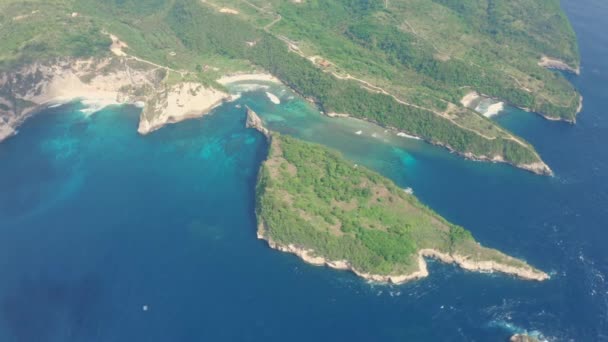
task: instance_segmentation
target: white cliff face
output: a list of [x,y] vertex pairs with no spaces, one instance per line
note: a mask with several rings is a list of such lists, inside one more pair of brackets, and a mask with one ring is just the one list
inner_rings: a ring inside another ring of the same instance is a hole
[[230,98],[229,94],[210,88],[206,88],[201,84],[193,82],[184,82],[159,91],[156,95],[152,103],[145,107],[139,122],[138,132],[142,134],[146,134],[163,126],[168,123],[175,123],[187,119],[201,116]]
[[77,99],[90,99],[103,105],[144,103],[139,132],[145,134],[161,127],[165,124],[203,115],[216,105],[229,98],[228,94],[209,88],[195,82],[187,82],[170,85],[166,84],[167,69],[126,57],[115,56],[97,59],[66,59],[48,63],[37,63],[25,66],[16,71],[0,73],[0,141],[14,134],[18,126],[34,113],[50,105],[67,102]]

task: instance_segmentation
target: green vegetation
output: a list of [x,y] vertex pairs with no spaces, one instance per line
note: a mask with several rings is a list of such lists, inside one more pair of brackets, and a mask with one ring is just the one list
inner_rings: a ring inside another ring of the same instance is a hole
[[[539,157],[530,145],[513,140],[510,135],[501,132],[489,139],[473,130],[462,129],[449,120],[429,109],[399,103],[389,95],[371,92],[363,88],[355,81],[340,80],[310,63],[307,59],[289,51],[285,43],[262,30],[252,30],[248,23],[235,17],[220,17],[191,0],[178,3],[169,14],[169,24],[182,39],[185,45],[196,51],[217,51],[231,58],[245,58],[273,73],[288,85],[308,98],[312,98],[325,112],[349,113],[354,116],[376,122],[382,125],[398,128],[422,137],[431,142],[448,146],[461,153],[490,157],[499,156],[515,164],[527,164],[539,161]],[[249,47],[242,42],[256,41],[255,47]],[[486,126],[494,126],[490,121],[484,121]]]
[[484,248],[476,243],[469,232],[461,227],[451,224],[422,204],[417,199],[382,176],[365,168],[347,161],[338,153],[321,146],[274,134],[272,138],[268,159],[261,168],[257,188],[257,214],[264,227],[263,236],[281,244],[293,244],[301,248],[314,250],[316,254],[330,260],[348,260],[357,270],[374,274],[389,275],[409,273],[418,269],[417,250],[431,248],[447,254],[455,253],[472,256],[474,260],[492,260],[505,264],[527,267],[524,263],[506,256],[497,251]]
[[[519,166],[540,162],[540,158],[532,146],[484,117],[461,106],[459,102],[463,95],[474,90],[544,114],[551,117],[574,120],[579,96],[561,74],[538,67],[537,62],[543,54],[562,59],[574,66],[578,65],[578,53],[573,33],[556,0],[520,0],[505,2],[494,0],[400,0],[392,1],[368,0],[304,1],[300,3],[281,0],[104,0],[32,0],[28,1],[0,0],[0,70],[8,70],[18,64],[64,56],[99,56],[108,54],[109,31],[129,45],[128,54],[174,69],[187,71],[187,77],[220,87],[213,81],[223,74],[260,68],[268,70],[302,95],[312,100],[325,112],[345,113],[419,136],[432,143],[445,146],[461,154],[488,159],[498,158]],[[169,79],[179,81],[186,73],[169,73]],[[229,8],[238,14],[221,13],[220,8]]]
[[312,1],[296,6],[279,1],[272,1],[283,20],[273,28],[273,32],[285,35],[310,50],[308,54],[320,55],[334,63],[336,70],[380,83],[402,98],[415,100],[426,93],[457,104],[464,89],[474,89],[482,93],[503,99],[518,106],[530,108],[548,116],[570,119],[574,118],[578,101],[576,92],[564,77],[539,67],[537,63],[542,55],[559,58],[575,67],[580,63],[574,34],[557,0],[536,1],[532,0],[503,1],[493,0],[469,0],[465,1],[437,0],[363,1],[339,0],[334,2]]
[[77,16],[72,18],[72,12],[67,3],[61,2],[56,3],[41,1],[20,2],[0,0],[0,70],[7,70],[23,64],[65,56],[83,57],[107,53],[111,42],[109,37],[101,33],[101,28],[94,20]]

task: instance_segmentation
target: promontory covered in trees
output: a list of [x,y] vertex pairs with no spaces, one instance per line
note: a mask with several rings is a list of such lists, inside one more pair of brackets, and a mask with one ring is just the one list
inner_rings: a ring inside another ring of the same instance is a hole
[[485,0],[340,0],[333,1],[241,0],[72,0],[28,1],[0,0],[0,131],[3,137],[14,134],[17,126],[29,115],[56,98],[86,97],[87,92],[59,91],[67,85],[90,86],[89,93],[122,103],[142,103],[145,107],[139,132],[146,133],[167,122],[177,121],[208,110],[228,98],[224,88],[215,81],[223,75],[259,70],[270,73],[314,103],[326,114],[354,116],[415,135],[469,158],[507,163],[538,173],[552,173],[531,144],[461,104],[462,98],[473,93],[495,98],[540,114],[547,118],[574,122],[583,100],[560,73],[547,69],[554,68],[578,71],[579,59],[575,36],[557,0],[525,0],[507,1]]
[[258,221],[258,238],[266,240],[272,248],[297,255],[308,263],[328,266],[336,269],[349,270],[366,279],[397,284],[426,277],[428,273],[424,257],[434,258],[446,263],[452,263],[470,271],[503,273],[529,280],[543,281],[549,278],[547,274],[496,250],[483,247],[475,241],[470,232],[459,226],[450,223],[422,204],[410,193],[382,176],[347,160],[338,153],[325,147],[268,131],[254,111],[247,109],[247,125],[257,129],[268,138],[270,150],[258,176],[256,212]]

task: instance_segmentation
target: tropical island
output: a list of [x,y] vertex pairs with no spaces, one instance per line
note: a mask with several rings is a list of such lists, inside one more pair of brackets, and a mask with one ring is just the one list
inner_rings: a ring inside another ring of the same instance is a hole
[[256,191],[257,197],[258,238],[266,240],[271,248],[297,255],[308,263],[344,270],[349,270],[368,280],[398,284],[428,276],[425,257],[434,258],[446,263],[453,263],[466,270],[482,272],[499,272],[525,279],[541,281],[550,278],[547,274],[532,267],[523,261],[508,256],[496,250],[483,247],[475,241],[470,232],[459,226],[450,223],[421,203],[412,195],[381,175],[348,161],[337,152],[325,147],[268,131],[256,113],[247,108],[247,126],[258,130],[267,137],[269,144],[268,157],[260,169]]
[[90,0],[17,1],[1,0],[0,7],[0,140],[16,133],[17,127],[28,117],[46,106],[80,97],[108,103],[131,103],[143,106],[139,133],[146,134],[166,124],[201,115],[230,98],[226,88],[217,80],[224,76],[245,73],[269,73],[310,101],[327,115],[356,117],[415,136],[471,159],[508,163],[539,174],[552,174],[551,170],[529,143],[470,109],[470,102],[462,99],[472,95],[494,98],[539,114],[549,119],[574,122],[582,104],[581,97],[563,75],[548,68],[578,72],[580,61],[575,36],[557,0],[499,2],[488,0],[313,1],[245,0],[113,0],[101,2]]

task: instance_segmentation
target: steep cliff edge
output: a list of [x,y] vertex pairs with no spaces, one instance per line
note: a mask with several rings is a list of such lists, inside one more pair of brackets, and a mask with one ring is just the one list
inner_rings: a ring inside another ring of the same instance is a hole
[[115,104],[139,104],[143,105],[138,132],[145,135],[167,124],[202,115],[229,98],[228,94],[196,82],[170,82],[168,75],[171,71],[165,68],[126,56],[113,56],[113,57],[78,59],[67,58],[44,63],[36,63],[24,66],[14,71],[0,73],[0,141],[16,133],[18,126],[33,114],[50,105],[68,102],[79,99],[86,99],[99,102],[101,106]]

